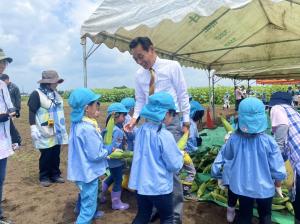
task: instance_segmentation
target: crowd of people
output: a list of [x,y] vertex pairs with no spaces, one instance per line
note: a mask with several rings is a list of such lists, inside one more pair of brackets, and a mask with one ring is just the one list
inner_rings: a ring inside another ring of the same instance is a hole
[[[105,129],[101,129],[96,119],[103,115],[99,112],[101,96],[86,88],[78,88],[72,91],[67,103],[71,108],[70,118],[71,124],[69,137],[66,128],[63,100],[55,88],[64,81],[55,70],[43,71],[39,86],[30,96],[28,102],[31,135],[34,147],[40,151],[39,168],[39,180],[41,186],[48,187],[55,183],[64,183],[60,168],[60,157],[61,145],[68,144],[67,179],[75,183],[79,192],[74,212],[78,215],[75,224],[87,224],[106,214],[97,209],[101,203],[106,203],[110,186],[110,198],[113,210],[128,210],[129,204],[122,201],[122,181],[125,170],[129,175],[128,188],[136,192],[137,212],[132,224],[145,224],[159,219],[162,224],[179,224],[183,222],[183,198],[192,199],[191,188],[196,172],[193,162],[183,159],[191,153],[197,151],[202,141],[198,134],[197,124],[204,116],[204,109],[199,102],[190,99],[182,70],[180,64],[176,61],[159,58],[150,39],[146,37],[136,37],[130,43],[129,48],[134,60],[140,67],[135,76],[135,98],[125,98],[120,102],[115,102],[108,106]],[[278,92],[273,94],[269,103],[272,126],[274,137],[264,133],[268,126],[265,103],[254,97],[244,99],[246,94],[252,95],[241,88],[236,88],[236,109],[238,113],[237,129],[225,137],[226,141],[212,167],[212,176],[217,179],[220,187],[227,187],[229,196],[226,219],[231,223],[235,217],[235,208],[239,200],[239,211],[238,223],[251,223],[254,200],[257,203],[260,223],[271,223],[272,199],[275,193],[282,197],[281,182],[287,178],[285,161],[290,161],[294,172],[294,183],[290,188],[295,214],[295,223],[300,223],[300,122],[300,115],[292,106],[293,96],[287,92]],[[5,56],[4,52],[0,50],[0,72],[1,76],[0,87],[0,200],[2,196],[7,160],[21,144],[21,138],[12,121],[14,117],[20,117],[20,98],[15,97],[19,92],[7,75],[3,74],[7,64],[12,62],[11,58]],[[119,149],[133,151],[132,164],[129,168],[123,159],[108,159],[111,154]],[[188,140],[183,152],[176,143],[184,134],[188,134]],[[224,108],[229,109],[229,94],[224,95]],[[112,120],[114,125],[111,140],[106,140],[110,137],[109,128]],[[1,208],[0,201],[0,220],[6,220]],[[185,171],[188,175],[181,179],[179,173]],[[101,189],[99,205],[97,201],[99,189]],[[107,177],[103,180],[105,173]]]

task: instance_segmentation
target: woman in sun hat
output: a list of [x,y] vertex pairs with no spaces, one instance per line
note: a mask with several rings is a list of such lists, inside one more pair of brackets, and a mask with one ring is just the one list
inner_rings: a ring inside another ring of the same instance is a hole
[[271,215],[272,199],[276,190],[281,197],[281,181],[285,179],[286,175],[286,171],[279,147],[272,137],[264,133],[268,126],[267,119],[265,112],[265,106],[258,98],[251,97],[245,99],[240,103],[238,111],[238,128],[236,132],[231,135],[226,144],[224,150],[224,158],[232,162],[229,171],[229,191],[238,196],[240,213],[239,219],[239,223],[247,223],[251,224],[254,201],[257,203],[260,223],[271,223]]
[[29,113],[29,121],[31,129],[31,135],[34,147],[40,151],[41,155],[39,161],[39,178],[41,186],[47,187],[51,185],[52,182],[57,183],[64,183],[64,180],[61,176],[61,172],[59,168],[60,162],[60,155],[61,145],[67,144],[68,138],[65,121],[63,105],[63,100],[56,90],[57,86],[63,82],[64,80],[59,77],[56,71],[52,70],[42,71],[42,79],[38,82],[41,86],[31,93],[28,101]]
[[289,161],[294,174],[294,182],[291,187],[291,198],[294,209],[295,215],[295,223],[300,224],[300,115],[292,106],[292,95],[287,92],[276,92],[272,94],[269,105],[271,107],[270,114],[272,127],[272,131],[274,134],[275,139],[279,146],[281,150],[283,157],[285,161]]

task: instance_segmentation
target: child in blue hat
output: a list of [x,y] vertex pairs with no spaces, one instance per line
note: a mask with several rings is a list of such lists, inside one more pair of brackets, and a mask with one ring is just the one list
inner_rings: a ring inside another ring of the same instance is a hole
[[78,206],[80,210],[75,224],[91,223],[93,218],[97,218],[102,216],[103,212],[100,211],[96,212],[97,207],[98,181],[99,177],[106,173],[107,163],[106,157],[112,152],[112,146],[104,146],[102,138],[96,119],[97,113],[97,106],[100,96],[88,89],[84,88],[79,88],[72,92],[68,100],[69,104],[72,109],[71,114],[71,128],[69,141],[68,164],[68,180],[75,182],[80,191],[80,195],[79,200],[80,206]]
[[175,103],[171,95],[164,92],[160,92],[149,96],[149,102],[142,109],[140,116],[147,120],[139,129],[136,135],[136,140],[134,150],[134,155],[131,170],[129,184],[129,188],[137,191],[137,196],[138,212],[132,224],[149,223],[153,207],[157,209],[159,214],[161,223],[173,223],[173,175],[181,169],[183,165],[183,154],[177,146],[176,142],[173,136],[164,126],[171,123],[176,111]]
[[[126,126],[131,120],[134,112],[135,102],[134,98],[127,97],[127,98],[122,99],[121,102],[126,108],[128,111],[128,113],[125,118],[124,126]],[[135,148],[134,147],[135,134],[137,130],[137,126],[136,128],[135,126],[132,132],[125,132],[126,136],[127,145],[127,149],[131,151]]]
[[[187,153],[191,154],[192,153],[198,150],[198,147],[202,144],[202,140],[198,133],[197,122],[201,121],[204,114],[204,109],[202,105],[198,102],[193,100],[191,101],[190,102],[190,123],[189,136],[186,148]],[[191,187],[195,177],[196,171],[196,170],[193,163],[189,164],[184,164],[182,169],[181,172],[181,179],[183,186],[183,194],[186,200],[187,199],[191,199]]]
[[[103,181],[102,188],[101,201],[103,204],[106,200],[105,196],[104,196],[108,189],[111,184],[113,184],[111,195],[112,207],[113,210],[125,210],[129,208],[129,205],[121,201],[122,179],[125,162],[120,159],[109,159],[108,162],[110,172],[110,176]],[[107,124],[111,116],[114,116],[115,126],[113,130],[112,143],[112,147],[120,149],[125,149],[125,134],[123,130],[123,125],[128,111],[122,103],[114,103],[109,106],[107,111],[108,115],[106,123]],[[106,130],[103,131],[103,137],[106,133]]]
[[224,158],[231,161],[229,180],[229,191],[238,196],[240,214],[238,223],[251,223],[254,201],[256,201],[260,223],[271,223],[271,213],[272,201],[275,191],[281,196],[281,181],[286,178],[286,172],[283,159],[279,147],[272,137],[264,133],[268,126],[267,118],[265,112],[265,106],[258,98],[251,97],[243,100],[240,104],[238,110],[238,128],[236,132],[231,135],[224,148]]
[[190,101],[190,133],[187,145],[187,149],[188,153],[191,153],[197,151],[199,146],[201,145],[202,141],[201,137],[199,137],[197,125],[197,122],[202,121],[202,117],[204,116],[204,108],[199,102],[195,101]]

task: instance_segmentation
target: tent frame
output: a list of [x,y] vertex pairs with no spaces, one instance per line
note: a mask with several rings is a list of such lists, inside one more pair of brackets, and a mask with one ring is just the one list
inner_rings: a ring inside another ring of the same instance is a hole
[[[214,72],[209,68],[207,70],[208,83],[209,87],[209,104],[212,109],[213,117],[214,120],[216,120],[215,99],[215,87],[216,83],[223,79],[222,77],[218,77],[216,73]],[[84,87],[87,88],[88,86],[87,62],[89,57],[100,47],[102,43],[98,44],[95,44],[92,40],[92,46],[87,51],[87,38],[83,37],[81,42],[83,50],[83,70],[84,78],[83,83],[84,81]],[[237,79],[233,77],[234,87],[237,85]]]
[[86,37],[84,37],[83,39],[82,37],[82,42],[81,42],[83,50],[83,72],[84,78],[83,83],[84,81],[84,86],[86,89],[88,85],[88,81],[87,66],[87,61],[90,56],[100,47],[102,43],[98,44],[93,43],[91,47],[90,47],[88,51],[87,52]]

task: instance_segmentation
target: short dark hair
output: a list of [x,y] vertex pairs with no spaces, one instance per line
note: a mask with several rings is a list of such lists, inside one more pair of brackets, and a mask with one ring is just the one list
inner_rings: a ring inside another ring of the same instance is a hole
[[139,45],[143,46],[142,47],[145,51],[149,51],[149,48],[154,45],[153,44],[149,37],[138,37],[134,38],[130,43],[129,46],[130,50],[134,49],[135,48]]
[[0,78],[2,81],[9,80],[9,76],[6,74],[2,74],[1,73]]

